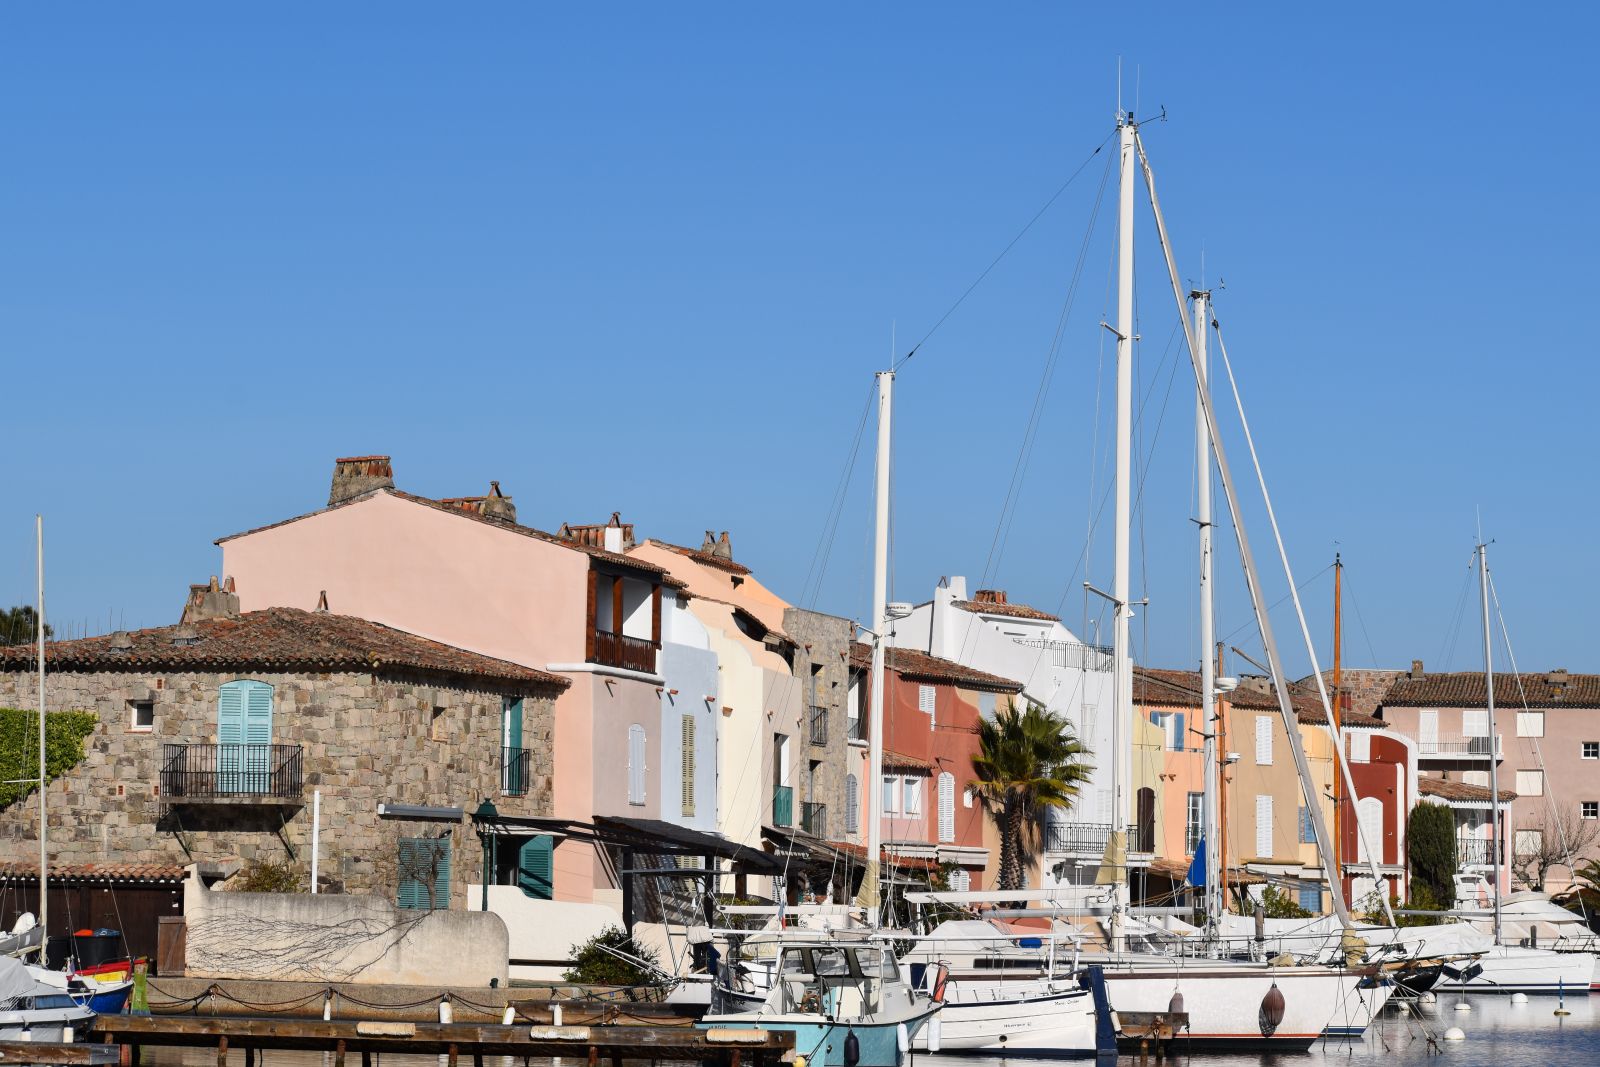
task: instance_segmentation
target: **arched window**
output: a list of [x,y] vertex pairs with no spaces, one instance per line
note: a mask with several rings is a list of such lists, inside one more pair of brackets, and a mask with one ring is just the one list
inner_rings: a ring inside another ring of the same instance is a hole
[[955,797],[955,778],[950,772],[943,772],[938,776],[937,795],[938,841],[944,843],[953,842],[955,835],[955,817],[954,813]]
[[646,747],[646,737],[644,727],[635,723],[628,728],[628,799],[630,804],[643,806],[645,802]]

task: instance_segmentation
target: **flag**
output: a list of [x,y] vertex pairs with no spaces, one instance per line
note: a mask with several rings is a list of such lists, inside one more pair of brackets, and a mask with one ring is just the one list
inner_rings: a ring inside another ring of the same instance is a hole
[[1206,844],[1203,835],[1198,843],[1190,866],[1186,876],[1187,884],[1194,887],[1204,886],[1207,877],[1206,860]]

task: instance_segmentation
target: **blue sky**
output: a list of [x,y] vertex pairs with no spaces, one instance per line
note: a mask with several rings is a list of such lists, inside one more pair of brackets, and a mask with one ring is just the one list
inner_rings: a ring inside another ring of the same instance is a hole
[[[402,487],[434,496],[480,492],[497,477],[532,525],[598,520],[618,509],[646,535],[695,542],[707,527],[731,530],[735,552],[781,593],[843,615],[864,614],[869,575],[870,425],[834,538],[826,521],[876,367],[923,335],[1110,132],[1119,54],[1145,128],[1184,273],[1227,281],[1217,300],[1322,655],[1326,656],[1333,551],[1349,563],[1348,661],[1473,669],[1479,660],[1464,588],[1479,508],[1521,665],[1598,670],[1593,297],[1596,94],[1588,52],[1598,20],[1588,7],[1457,5],[1446,19],[1389,5],[1205,10],[1175,5],[617,6],[367,4],[8,9],[0,56],[6,164],[0,170],[0,308],[12,453],[0,526],[0,600],[32,598],[32,514],[46,514],[51,618],[74,631],[173,622],[186,585],[218,570],[215,537],[319,506],[335,455],[390,452]],[[902,371],[896,416],[896,597],[924,600],[941,574],[964,573],[1083,624],[1082,580],[1109,583],[1110,529],[1085,540],[1106,478],[1111,189],[1096,217],[1103,151]],[[1175,667],[1195,660],[1192,393],[1171,340],[1175,316],[1141,192],[1138,224],[1142,491],[1134,584],[1153,601],[1136,626],[1141,660]],[[1084,241],[1087,252],[1017,507],[1004,521],[1001,505]],[[1219,630],[1255,654],[1236,563],[1223,557]],[[1258,551],[1272,565],[1269,531],[1252,522]],[[821,547],[829,564],[820,584],[806,576]]]

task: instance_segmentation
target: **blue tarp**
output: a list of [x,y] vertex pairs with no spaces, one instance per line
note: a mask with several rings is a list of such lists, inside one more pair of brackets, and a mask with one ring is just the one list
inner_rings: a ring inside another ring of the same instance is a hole
[[1206,845],[1203,835],[1198,843],[1190,866],[1186,876],[1186,881],[1188,885],[1195,887],[1204,886],[1206,879]]

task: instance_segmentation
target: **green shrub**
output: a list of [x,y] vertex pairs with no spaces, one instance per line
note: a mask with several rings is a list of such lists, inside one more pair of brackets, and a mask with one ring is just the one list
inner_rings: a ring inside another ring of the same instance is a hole
[[1418,803],[1408,819],[1407,838],[1408,865],[1414,896],[1424,885],[1437,901],[1454,902],[1454,876],[1457,870],[1456,828],[1454,814],[1447,806],[1429,803]]
[[229,887],[232,891],[263,893],[297,893],[303,891],[302,879],[298,867],[287,861],[277,861],[256,859],[247,864],[230,882]]
[[1309,918],[1313,913],[1299,906],[1297,902],[1286,893],[1269,886],[1264,891],[1262,900],[1265,918],[1284,919]]
[[[22,779],[38,779],[38,712],[33,710],[0,708],[0,809],[31,795],[35,784]],[[50,782],[70,770],[85,757],[84,740],[95,730],[98,720],[94,712],[80,711],[49,712],[46,716],[46,779]]]
[[599,934],[573,947],[568,959],[572,966],[563,976],[566,981],[591,985],[639,986],[661,984],[661,971],[640,966],[623,957],[645,961],[654,969],[659,962],[659,956],[654,950],[638,944],[619,926],[607,926]]

